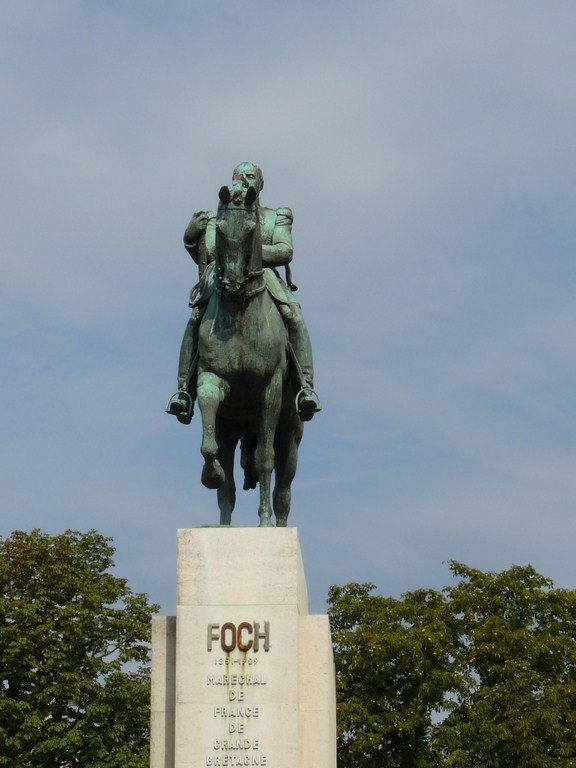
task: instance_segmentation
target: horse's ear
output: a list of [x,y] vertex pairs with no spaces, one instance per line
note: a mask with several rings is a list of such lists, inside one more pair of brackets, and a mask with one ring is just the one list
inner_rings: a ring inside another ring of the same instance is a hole
[[222,186],[219,191],[219,198],[222,203],[226,205],[230,204],[231,198],[231,194],[230,189],[226,186]]
[[246,193],[245,200],[245,205],[250,206],[253,204],[257,197],[257,191],[253,186],[249,186],[249,187]]

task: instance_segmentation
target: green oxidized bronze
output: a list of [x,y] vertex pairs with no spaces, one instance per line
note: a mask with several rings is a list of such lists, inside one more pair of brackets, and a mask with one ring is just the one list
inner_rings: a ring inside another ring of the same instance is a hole
[[[299,304],[294,300],[289,264],[292,258],[292,214],[289,208],[269,209],[259,205],[259,194],[264,182],[259,167],[245,162],[235,168],[231,187],[221,187],[218,210],[195,212],[184,236],[185,247],[199,267],[200,280],[191,293],[192,313],[182,340],[178,374],[178,392],[171,398],[166,409],[182,423],[190,423],[196,397],[202,416],[203,485],[217,489],[221,525],[230,525],[235,502],[234,453],[239,441],[245,489],[260,487],[259,525],[272,526],[271,478],[274,471],[273,507],[277,526],[286,526],[290,508],[290,487],[296,471],[298,447],[303,433],[303,421],[309,421],[321,407],[313,386],[312,352],[308,333]],[[286,284],[275,268],[286,267]]]

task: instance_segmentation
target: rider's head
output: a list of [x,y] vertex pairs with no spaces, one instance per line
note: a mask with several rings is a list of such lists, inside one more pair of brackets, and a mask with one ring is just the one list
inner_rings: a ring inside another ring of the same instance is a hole
[[234,169],[232,178],[233,182],[240,182],[245,187],[253,186],[259,194],[264,185],[264,181],[261,169],[256,164],[245,162],[240,164]]

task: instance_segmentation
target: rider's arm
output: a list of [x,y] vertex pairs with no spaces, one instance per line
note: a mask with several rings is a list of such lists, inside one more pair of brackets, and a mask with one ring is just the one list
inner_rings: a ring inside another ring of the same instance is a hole
[[196,264],[198,264],[199,257],[198,253],[199,241],[202,234],[205,229],[206,224],[203,220],[202,211],[194,213],[185,231],[183,239],[185,248]]
[[291,232],[293,218],[292,211],[288,208],[278,208],[276,211],[276,221],[273,233],[271,244],[263,244],[262,249],[263,249],[262,258],[264,265],[273,266],[283,266],[289,264],[292,259],[293,253],[292,230]]
[[[184,245],[187,251],[197,265],[201,266],[199,262],[207,262],[211,261],[213,257],[213,252],[212,242],[214,238],[212,231],[215,217],[215,212],[211,211],[198,211],[193,216],[184,234]],[[210,251],[207,255],[205,251]],[[204,263],[202,267],[207,265]]]

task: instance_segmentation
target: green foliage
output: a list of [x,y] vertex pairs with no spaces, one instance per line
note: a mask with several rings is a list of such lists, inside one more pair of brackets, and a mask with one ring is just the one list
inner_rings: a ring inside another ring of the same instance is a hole
[[423,768],[442,766],[453,768],[521,768],[576,767],[576,592],[553,588],[553,584],[529,567],[513,567],[501,573],[483,573],[453,561],[449,566],[458,582],[442,591],[423,590],[407,593],[398,600],[373,594],[373,584],[350,584],[330,589],[329,600],[337,673],[339,764],[350,768]]
[[114,549],[106,538],[94,531],[85,534],[69,531],[53,537],[36,530],[31,533],[15,532],[8,539],[0,539],[0,766],[26,768],[61,768],[68,765],[104,768],[145,768],[148,764],[149,677],[147,668],[151,613],[158,608],[148,604],[146,595],[132,593],[125,580],[112,575]]
[[437,732],[437,743],[446,755],[446,765],[455,768],[482,765],[499,767],[546,768],[550,766],[576,766],[576,591],[553,589],[553,584],[530,567],[513,567],[499,574],[481,572],[453,562],[452,571],[461,579],[457,585],[446,590],[451,605],[459,642],[454,651],[456,667],[467,674],[469,683],[452,704],[450,713]]
[[419,768],[439,765],[438,759],[428,746],[432,728],[432,713],[442,706],[446,692],[458,685],[459,681],[452,671],[449,650],[453,645],[450,629],[441,619],[446,601],[442,594],[424,590],[407,595],[401,600],[372,595],[373,584],[350,584],[342,588],[332,587],[329,594],[330,613],[337,670],[337,688],[339,736],[338,751],[340,763],[348,768],[388,768],[393,766]]

